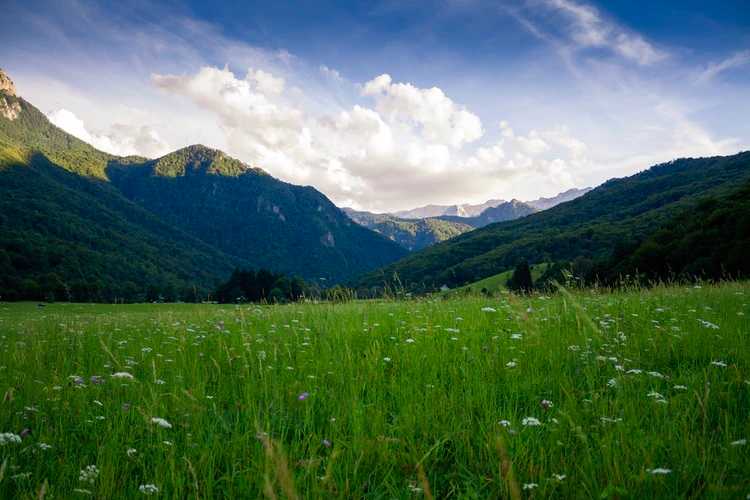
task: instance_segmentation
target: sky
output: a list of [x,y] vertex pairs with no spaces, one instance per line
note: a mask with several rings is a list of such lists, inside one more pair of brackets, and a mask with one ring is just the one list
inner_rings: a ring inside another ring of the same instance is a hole
[[102,150],[119,155],[138,154],[152,159],[193,143],[218,148],[285,181],[316,187],[340,206],[383,212],[429,204],[479,203],[489,199],[534,199],[577,187],[593,186],[675,158],[732,154],[750,148],[750,11],[746,1],[518,0],[246,1],[97,2],[62,0],[4,0],[0,20],[0,66],[14,79],[19,94],[42,110],[53,123]]

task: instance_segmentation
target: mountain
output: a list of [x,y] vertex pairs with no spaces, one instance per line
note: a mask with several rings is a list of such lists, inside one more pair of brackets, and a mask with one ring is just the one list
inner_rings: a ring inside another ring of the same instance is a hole
[[586,188],[573,188],[563,192],[553,197],[547,198],[542,197],[535,200],[528,201],[525,203],[538,210],[545,210],[565,202],[573,200],[591,191],[594,188],[588,187]]
[[478,229],[410,255],[395,263],[365,276],[356,282],[359,287],[377,287],[396,273],[403,284],[413,290],[431,290],[444,284],[452,287],[475,281],[510,269],[523,258],[534,263],[584,258],[596,260],[610,257],[644,239],[676,215],[696,207],[705,196],[724,197],[750,178],[750,151],[731,156],[677,160],[656,166],[633,176],[608,181],[579,198],[517,220],[499,223]]
[[485,209],[496,206],[505,202],[505,200],[497,199],[492,199],[480,204],[440,205],[428,205],[408,210],[393,212],[392,215],[404,219],[414,219],[436,217],[447,215],[448,216],[471,217],[480,215]]
[[475,228],[480,228],[493,223],[517,219],[533,213],[537,211],[533,206],[515,199],[508,202],[504,202],[496,206],[487,208],[477,216],[469,217],[460,217],[445,215],[438,218],[455,223],[463,223]]
[[453,237],[473,229],[471,225],[456,221],[441,220],[441,218],[404,219],[388,214],[379,214],[363,211],[359,211],[349,208],[343,208],[344,213],[357,223],[381,234],[410,251],[418,250]]
[[111,162],[106,172],[111,182],[125,197],[150,211],[168,223],[200,239],[227,254],[248,261],[254,266],[316,280],[320,278],[335,282],[395,260],[407,253],[393,242],[353,222],[316,189],[288,184],[228,156],[220,151],[197,145],[185,148],[158,159],[141,162]]
[[237,267],[266,267],[278,272],[298,274],[309,279],[342,280],[397,259],[407,252],[391,241],[350,221],[323,195],[312,188],[287,184],[218,151],[200,146],[188,147],[156,160],[134,157],[123,158],[103,153],[52,125],[38,109],[17,95],[11,80],[0,70],[0,294],[5,298],[45,298],[84,300],[143,299],[162,295],[171,299],[203,297]]

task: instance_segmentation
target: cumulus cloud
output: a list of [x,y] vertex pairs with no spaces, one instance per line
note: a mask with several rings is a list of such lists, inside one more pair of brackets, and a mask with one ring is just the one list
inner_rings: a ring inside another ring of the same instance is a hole
[[[251,69],[242,79],[226,68],[204,67],[192,75],[153,75],[153,83],[165,92],[186,97],[214,116],[226,136],[229,152],[288,181],[315,185],[339,203],[347,203],[370,209],[393,209],[436,200],[463,200],[501,191],[507,192],[513,182],[540,176],[546,179],[534,181],[537,186],[545,186],[553,191],[573,187],[584,159],[585,146],[562,129],[517,134],[504,122],[497,130],[498,140],[482,145],[474,145],[485,135],[479,117],[451,99],[439,87],[420,88],[409,83],[394,82],[386,73],[360,85],[360,95],[373,106],[363,103],[335,111],[315,113],[301,105],[299,100],[282,86],[269,86],[258,83],[258,70]],[[274,82],[274,75],[268,74],[263,77]]]
[[122,124],[113,124],[108,131],[103,133],[93,133],[89,131],[82,120],[69,110],[62,108],[48,113],[47,117],[53,124],[74,136],[102,151],[119,156],[140,155],[152,158],[162,156],[170,151],[169,145],[161,139],[157,131],[148,126],[137,126]]
[[409,83],[393,83],[389,74],[383,74],[364,84],[362,95],[375,97],[377,110],[391,121],[402,120],[413,122],[421,128],[421,133],[425,140],[432,142],[439,142],[456,148],[479,139],[483,135],[481,120],[474,114],[453,102],[440,88],[434,87],[427,89],[418,88]]

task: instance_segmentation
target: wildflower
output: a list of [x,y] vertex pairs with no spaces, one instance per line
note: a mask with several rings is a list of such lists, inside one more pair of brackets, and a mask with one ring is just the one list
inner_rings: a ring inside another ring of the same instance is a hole
[[554,406],[552,402],[548,400],[544,399],[542,401],[541,399],[540,405],[544,410],[548,410],[552,407]]
[[145,495],[149,496],[158,493],[159,490],[157,486],[153,484],[145,484],[139,486],[139,491]]
[[79,477],[79,481],[86,482],[90,484],[94,484],[99,475],[99,469],[94,465],[89,465],[84,469],[80,471]]
[[506,367],[509,368],[514,368],[518,365],[517,364],[515,361],[511,361],[507,363],[506,362]]
[[522,334],[518,333],[513,333],[515,334],[511,334],[510,338],[513,340],[520,340],[523,338]]
[[408,338],[404,341],[409,344],[410,344],[415,342],[416,341],[412,338]]
[[331,441],[327,439],[323,439],[322,442],[322,443],[326,448],[330,448],[332,445]]
[[392,361],[390,357],[384,357],[383,360],[384,362],[389,363]]
[[137,450],[134,448],[128,448],[126,451],[127,456],[130,458],[134,457],[137,453]]
[[673,388],[676,390],[686,390],[688,389],[687,386],[683,385],[675,385]]
[[44,451],[48,450],[52,448],[52,446],[46,443],[42,442],[41,442],[37,444],[37,446],[38,448]]
[[558,481],[560,482],[564,480],[566,477],[566,475],[564,474],[559,474],[553,473],[553,478]]
[[486,306],[488,307],[482,307],[481,311],[484,312],[491,313],[495,313],[497,309],[490,307]]
[[747,439],[740,439],[730,443],[731,446],[745,446],[747,443]]
[[524,483],[522,487],[523,490],[532,490],[538,487],[538,484],[536,483]]
[[94,385],[99,385],[105,383],[105,379],[100,376],[94,375],[90,377],[90,383]]
[[522,425],[525,426],[532,427],[537,426],[541,426],[541,423],[537,418],[533,417],[525,417],[522,421]]
[[507,428],[511,426],[511,422],[507,420],[500,420],[499,423],[502,427],[506,427]]
[[157,425],[162,428],[168,429],[172,429],[172,425],[165,419],[157,417],[153,417],[152,419],[151,417],[151,422]]
[[31,429],[27,428],[25,428],[20,432],[19,436],[21,439],[25,439],[26,437],[30,436],[32,432]]
[[612,388],[616,387],[617,386],[617,382],[616,379],[612,378],[613,379],[608,380],[607,385]]
[[111,378],[122,379],[130,380],[134,379],[133,375],[128,372],[116,372],[111,375],[113,377]]
[[698,319],[698,322],[705,328],[718,330],[720,328],[718,325],[708,321],[702,319]]
[[652,469],[647,469],[647,473],[648,472],[653,475],[666,475],[671,473],[672,471],[671,469],[663,468],[656,468]]
[[4,446],[8,444],[21,444],[21,436],[13,433],[0,433],[0,446]]
[[300,401],[303,401],[309,398],[310,395],[309,392],[303,392],[296,398]]
[[713,361],[712,360],[711,365],[724,368],[725,367],[727,367],[727,363],[723,361]]

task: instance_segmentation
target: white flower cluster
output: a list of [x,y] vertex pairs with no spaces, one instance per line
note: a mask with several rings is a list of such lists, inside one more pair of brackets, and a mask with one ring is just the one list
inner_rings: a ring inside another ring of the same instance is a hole
[[8,444],[21,444],[21,438],[19,435],[12,433],[0,433],[0,446],[4,446]]

